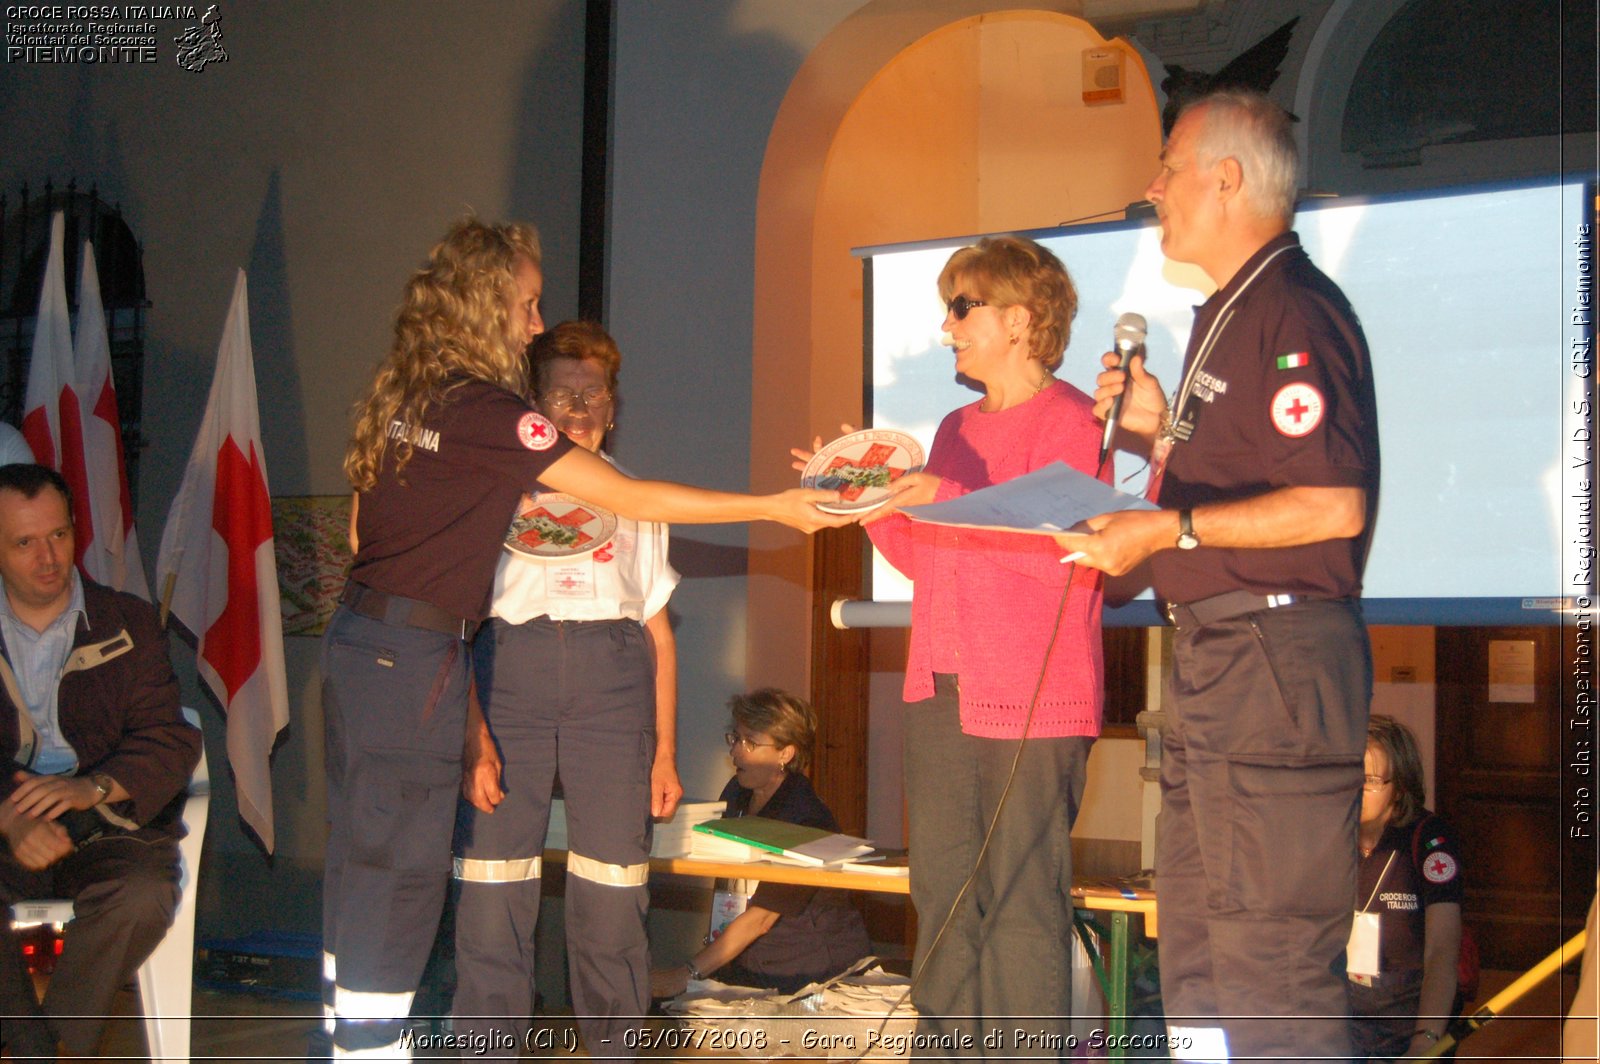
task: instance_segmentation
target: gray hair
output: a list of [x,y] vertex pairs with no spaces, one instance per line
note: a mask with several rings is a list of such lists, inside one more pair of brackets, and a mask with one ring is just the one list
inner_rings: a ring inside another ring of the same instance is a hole
[[1244,173],[1243,192],[1247,206],[1259,217],[1291,223],[1298,184],[1298,155],[1288,114],[1263,94],[1233,90],[1224,90],[1204,96],[1185,109],[1203,108],[1196,137],[1196,159],[1205,168],[1227,158],[1237,159]]

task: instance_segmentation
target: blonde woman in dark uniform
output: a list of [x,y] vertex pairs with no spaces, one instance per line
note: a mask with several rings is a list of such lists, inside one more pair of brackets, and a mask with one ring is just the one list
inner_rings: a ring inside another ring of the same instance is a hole
[[345,592],[324,638],[322,664],[330,829],[324,877],[324,974],[326,1024],[335,1056],[409,1055],[398,1042],[443,903],[468,704],[468,667],[464,645],[487,613],[500,543],[519,497],[539,486],[569,492],[626,517],[687,523],[773,519],[805,531],[845,522],[815,510],[830,494],[798,490],[757,498],[630,478],[568,440],[526,402],[524,348],[542,330],[540,250],[536,231],[526,225],[489,225],[470,218],[453,227],[407,284],[392,345],[358,411],[344,469],[360,499],[353,537],[359,545]]

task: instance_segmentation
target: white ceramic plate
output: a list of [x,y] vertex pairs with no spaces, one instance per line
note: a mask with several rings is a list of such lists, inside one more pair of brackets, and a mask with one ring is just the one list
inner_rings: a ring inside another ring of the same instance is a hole
[[867,429],[845,435],[827,444],[812,457],[802,474],[802,487],[840,491],[840,503],[818,505],[825,512],[844,514],[862,513],[883,505],[889,498],[888,485],[907,473],[920,471],[924,463],[923,449],[914,437],[898,431]]
[[516,553],[545,560],[563,560],[587,555],[611,540],[618,526],[616,514],[563,493],[540,493],[536,496],[523,495],[516,515],[505,537],[505,548]]

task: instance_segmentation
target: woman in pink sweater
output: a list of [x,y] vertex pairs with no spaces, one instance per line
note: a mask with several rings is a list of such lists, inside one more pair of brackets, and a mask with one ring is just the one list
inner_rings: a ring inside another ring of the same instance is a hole
[[[1071,923],[1070,829],[1082,794],[1089,748],[1100,728],[1103,694],[1100,574],[1060,562],[1060,551],[1049,537],[914,524],[897,507],[949,499],[1060,461],[1094,474],[1102,428],[1087,395],[1051,374],[1063,357],[1078,299],[1068,274],[1054,254],[1027,239],[991,238],[953,254],[938,281],[957,372],[983,389],[983,399],[949,413],[938,429],[924,472],[905,477],[893,503],[867,518],[872,541],[914,584],[911,642],[903,695],[907,704],[905,751],[912,896],[918,915],[916,1003],[924,1030],[959,1050],[961,1031],[977,1039],[1008,1016],[1031,1017],[1025,1025],[1065,1035],[1068,1006]],[[978,855],[1016,761],[1016,777],[981,864]]]

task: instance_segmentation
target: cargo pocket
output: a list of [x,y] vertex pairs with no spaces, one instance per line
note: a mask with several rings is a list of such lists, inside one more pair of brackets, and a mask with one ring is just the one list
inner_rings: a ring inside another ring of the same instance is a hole
[[1235,762],[1228,764],[1233,806],[1229,883],[1239,909],[1275,915],[1321,914],[1350,907],[1355,888],[1355,832],[1361,768],[1348,764],[1272,766]]

